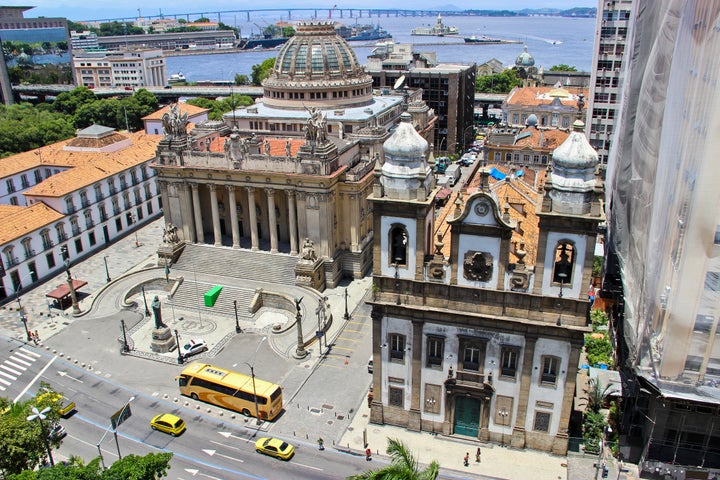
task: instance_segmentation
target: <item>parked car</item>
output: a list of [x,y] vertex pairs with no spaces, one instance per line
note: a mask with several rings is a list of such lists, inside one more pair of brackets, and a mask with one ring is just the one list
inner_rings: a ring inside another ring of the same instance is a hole
[[256,441],[255,447],[257,452],[260,453],[284,460],[288,460],[294,455],[294,447],[290,444],[280,439],[264,437]]
[[183,357],[189,357],[209,350],[207,344],[204,339],[196,338],[194,339],[190,339],[186,344],[181,347],[181,353]]
[[373,356],[371,355],[367,364],[368,373],[373,373]]
[[64,438],[67,434],[65,428],[60,424],[56,422],[50,430],[48,437],[49,440],[52,441],[58,440]]
[[157,430],[175,436],[179,435],[187,429],[184,421],[180,418],[172,414],[165,413],[155,416],[150,422],[150,426],[153,430]]

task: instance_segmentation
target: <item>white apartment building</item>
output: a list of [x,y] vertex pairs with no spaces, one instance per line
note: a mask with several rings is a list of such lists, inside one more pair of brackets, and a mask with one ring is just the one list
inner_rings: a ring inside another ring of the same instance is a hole
[[144,132],[120,133],[108,127],[94,125],[78,132],[76,137],[31,151],[9,157],[0,163],[0,213],[4,221],[0,224],[0,303],[12,300],[31,284],[56,275],[63,267],[61,247],[66,247],[71,262],[90,254],[160,215],[162,207],[154,172],[148,165],[154,160],[160,135],[149,135]]
[[99,52],[81,52],[73,55],[73,72],[79,86],[93,87],[129,87],[161,86],[166,83],[167,75],[165,58],[161,49],[154,49],[150,50],[134,50]]

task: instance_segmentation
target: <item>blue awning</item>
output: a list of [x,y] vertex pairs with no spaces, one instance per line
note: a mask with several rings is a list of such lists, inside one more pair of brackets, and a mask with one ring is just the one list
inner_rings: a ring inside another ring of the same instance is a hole
[[491,176],[497,180],[502,180],[506,178],[506,175],[494,167],[492,167],[489,172]]

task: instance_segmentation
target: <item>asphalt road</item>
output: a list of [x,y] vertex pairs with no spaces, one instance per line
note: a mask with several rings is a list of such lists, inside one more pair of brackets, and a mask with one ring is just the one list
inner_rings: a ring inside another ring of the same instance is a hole
[[[217,479],[251,478],[256,479],[330,479],[343,478],[366,469],[368,465],[364,458],[342,452],[332,448],[319,452],[314,441],[301,442],[291,439],[286,439],[296,446],[296,454],[290,462],[284,462],[256,453],[253,444],[264,432],[253,428],[253,420],[242,426],[242,420],[225,421],[207,414],[204,408],[194,411],[167,399],[126,388],[107,378],[101,373],[89,371],[37,347],[2,337],[0,352],[0,372],[3,372],[0,395],[14,399],[28,399],[36,393],[41,381],[47,382],[77,403],[77,411],[73,416],[61,422],[68,432],[61,447],[56,451],[56,458],[60,459],[74,454],[89,460],[101,453],[106,466],[117,459],[118,453],[143,455],[149,452],[172,451],[174,455],[168,479],[186,479],[192,478]],[[169,412],[181,416],[188,424],[188,430],[177,438],[150,429],[148,421],[159,412]],[[133,397],[131,404],[132,416],[118,428],[117,443],[109,427],[111,415],[125,405]]]

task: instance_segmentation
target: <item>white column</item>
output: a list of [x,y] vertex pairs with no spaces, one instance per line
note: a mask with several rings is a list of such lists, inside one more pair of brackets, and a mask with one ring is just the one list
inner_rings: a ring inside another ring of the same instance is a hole
[[233,248],[239,248],[240,246],[239,223],[238,225],[237,210],[235,192],[235,186],[231,185],[226,185],[227,190],[229,199],[228,200],[230,208],[231,222],[233,244]]
[[266,189],[267,198],[268,204],[268,217],[270,234],[271,252],[275,253],[278,252],[277,224],[276,212],[275,211],[275,206],[274,189]]
[[219,211],[217,196],[217,186],[214,184],[209,184],[208,186],[210,190],[212,220],[213,224],[214,242],[214,246],[221,246],[222,244],[220,224]]
[[291,251],[291,255],[297,255],[298,251],[298,240],[297,236],[298,232],[297,227],[297,218],[295,196],[295,192],[291,190],[287,191],[288,201],[289,223],[289,228]]
[[249,218],[251,233],[251,250],[256,251],[259,247],[257,224],[256,209],[255,199],[254,194],[254,187],[247,187],[248,195],[248,202]]
[[192,199],[196,233],[197,239],[197,243],[204,243],[204,233],[203,228],[199,194],[199,185],[196,183],[192,183],[190,184],[192,191]]

